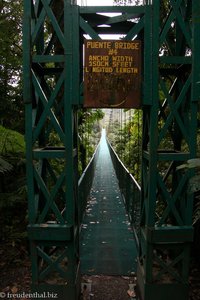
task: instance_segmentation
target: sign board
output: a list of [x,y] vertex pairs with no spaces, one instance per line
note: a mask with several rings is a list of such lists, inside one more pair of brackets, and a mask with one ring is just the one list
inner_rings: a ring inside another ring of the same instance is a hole
[[140,40],[127,41],[119,40],[102,40],[98,41],[94,40],[85,40],[84,79],[84,107],[97,108],[101,107],[108,108],[139,108],[141,101],[141,44]]

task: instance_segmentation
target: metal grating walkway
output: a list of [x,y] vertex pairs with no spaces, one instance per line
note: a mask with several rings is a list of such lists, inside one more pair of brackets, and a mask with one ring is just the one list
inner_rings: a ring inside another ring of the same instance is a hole
[[81,236],[81,270],[82,274],[129,275],[130,273],[136,271],[136,262],[137,252],[132,230],[126,212],[122,196],[119,187],[118,182],[112,162],[106,141],[105,132],[103,131],[98,155],[94,179],[90,195],[90,200],[88,204],[86,214],[83,221]]

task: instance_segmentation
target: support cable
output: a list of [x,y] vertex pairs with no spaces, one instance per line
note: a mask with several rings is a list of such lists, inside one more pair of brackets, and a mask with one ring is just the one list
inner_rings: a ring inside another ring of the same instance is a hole
[[139,125],[140,121],[140,111],[138,110],[137,126],[138,127],[137,130],[138,131],[137,134],[137,140],[138,146],[137,144],[138,150],[137,148],[138,152],[137,154],[138,158],[137,156],[138,163],[137,172],[137,180],[139,180],[139,175],[140,167],[139,169],[140,159],[140,133],[139,135],[140,127],[140,123]]
[[130,158],[131,144],[131,108],[129,111],[129,124],[128,133],[129,137],[128,150],[128,154],[129,168],[130,169],[131,162]]
[[120,136],[121,150],[121,158],[123,161],[123,156],[122,141],[122,109],[120,109]]
[[89,146],[90,142],[89,127],[89,115],[87,115],[87,135],[88,145],[87,149],[88,147],[87,152],[87,163],[88,165],[89,157]]

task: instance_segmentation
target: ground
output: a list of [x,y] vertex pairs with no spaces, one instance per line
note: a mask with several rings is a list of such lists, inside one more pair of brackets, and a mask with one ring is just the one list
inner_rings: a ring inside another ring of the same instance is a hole
[[[11,294],[15,294],[23,292],[27,293],[30,292],[31,273],[30,270],[30,261],[28,256],[26,252],[24,255],[23,259],[18,257],[14,258],[14,256],[12,259],[10,254],[13,253],[13,249],[8,249],[4,247],[0,247],[0,255],[1,259],[0,264],[1,273],[0,286],[0,298],[5,299],[7,299],[6,295],[9,293]],[[28,299],[20,298],[18,299],[22,300],[26,300]]]
[[[134,277],[114,276],[92,275],[94,276],[83,276],[82,279],[83,284],[81,285],[84,285],[84,283],[91,283],[91,287],[90,298],[88,297],[87,299],[87,291],[85,294],[85,299],[83,295],[83,300],[89,299],[94,300],[127,300],[134,299],[130,297],[133,293],[132,285],[134,281]],[[90,284],[89,287],[90,289]]]
[[[4,246],[0,244],[0,255],[1,259],[0,264],[1,271],[0,290],[0,298],[8,299],[6,295],[7,293],[14,294],[25,292],[29,294],[30,290],[31,275],[30,268],[30,261],[28,255],[28,253],[24,251],[21,256],[10,259],[10,255],[14,249],[8,249],[5,244]],[[91,284],[91,291],[89,291],[90,297],[87,298],[87,293],[85,292],[81,300],[130,300],[135,298],[131,298],[132,290],[132,286],[128,285],[134,283],[134,277],[112,276],[104,276],[98,275],[96,276],[82,276],[82,285],[86,284],[89,289]],[[195,262],[191,265],[190,278],[190,300],[200,300],[200,269]],[[17,298],[21,300],[27,300],[24,298]],[[20,253],[16,251],[17,255]],[[10,247],[15,247],[11,245]]]

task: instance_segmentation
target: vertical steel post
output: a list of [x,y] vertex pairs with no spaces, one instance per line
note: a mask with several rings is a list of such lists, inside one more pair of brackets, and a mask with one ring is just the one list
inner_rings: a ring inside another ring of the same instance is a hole
[[[31,248],[32,276],[32,290],[38,293],[38,299],[49,298],[68,299],[73,300],[78,299],[80,291],[79,246],[79,224],[77,190],[77,166],[78,162],[77,135],[77,121],[76,114],[79,97],[79,82],[74,80],[75,77],[79,79],[79,67],[77,61],[79,61],[79,54],[74,41],[78,39],[78,10],[76,6],[71,4],[70,0],[59,1],[41,0],[36,1],[24,0],[23,46],[24,50],[24,98],[26,114],[26,137],[27,177],[29,212],[29,219],[28,232]],[[73,36],[74,32],[77,36]]]
[[167,7],[160,1],[153,1],[151,6],[146,3],[144,37],[144,104],[143,111],[144,115],[143,124],[142,191],[141,226],[140,254],[138,264],[138,284],[139,298],[143,300],[157,299],[168,300],[166,299],[189,300],[188,290],[189,290],[188,278],[190,255],[190,244],[193,238],[192,217],[192,195],[189,191],[188,184],[191,172],[186,170],[182,173],[175,168],[188,159],[196,157],[197,113],[197,103],[200,95],[199,82],[199,63],[196,59],[199,48],[199,8],[199,1],[178,1],[170,0]]
[[[128,34],[129,39],[144,30],[144,89],[143,110],[142,197],[140,255],[138,263],[138,286],[141,300],[159,299],[166,300],[170,298],[178,300],[188,300],[188,279],[189,251],[193,233],[192,226],[192,195],[188,193],[188,183],[191,173],[187,171],[181,173],[175,168],[188,159],[196,157],[197,106],[200,96],[200,65],[198,56],[200,49],[199,35],[200,31],[200,7],[199,0],[188,1],[178,0],[170,0],[167,8],[159,0],[145,1],[145,12],[140,6],[141,20]],[[24,66],[24,98],[26,109],[27,176],[29,211],[29,221],[28,232],[31,243],[32,276],[33,282],[32,287],[34,291],[56,293],[61,300],[68,299],[73,300],[78,298],[80,287],[79,254],[79,223],[77,189],[77,122],[76,113],[79,102],[80,64],[79,49],[79,18],[82,35],[85,32],[95,39],[99,38],[86,14],[96,13],[93,8],[89,10],[83,7],[79,16],[79,8],[68,0],[61,1],[41,0],[24,0],[24,24],[23,28]],[[54,6],[59,2],[60,10]],[[130,8],[124,8],[126,14]],[[175,140],[179,132],[179,141]],[[120,8],[115,7],[115,12]]]

